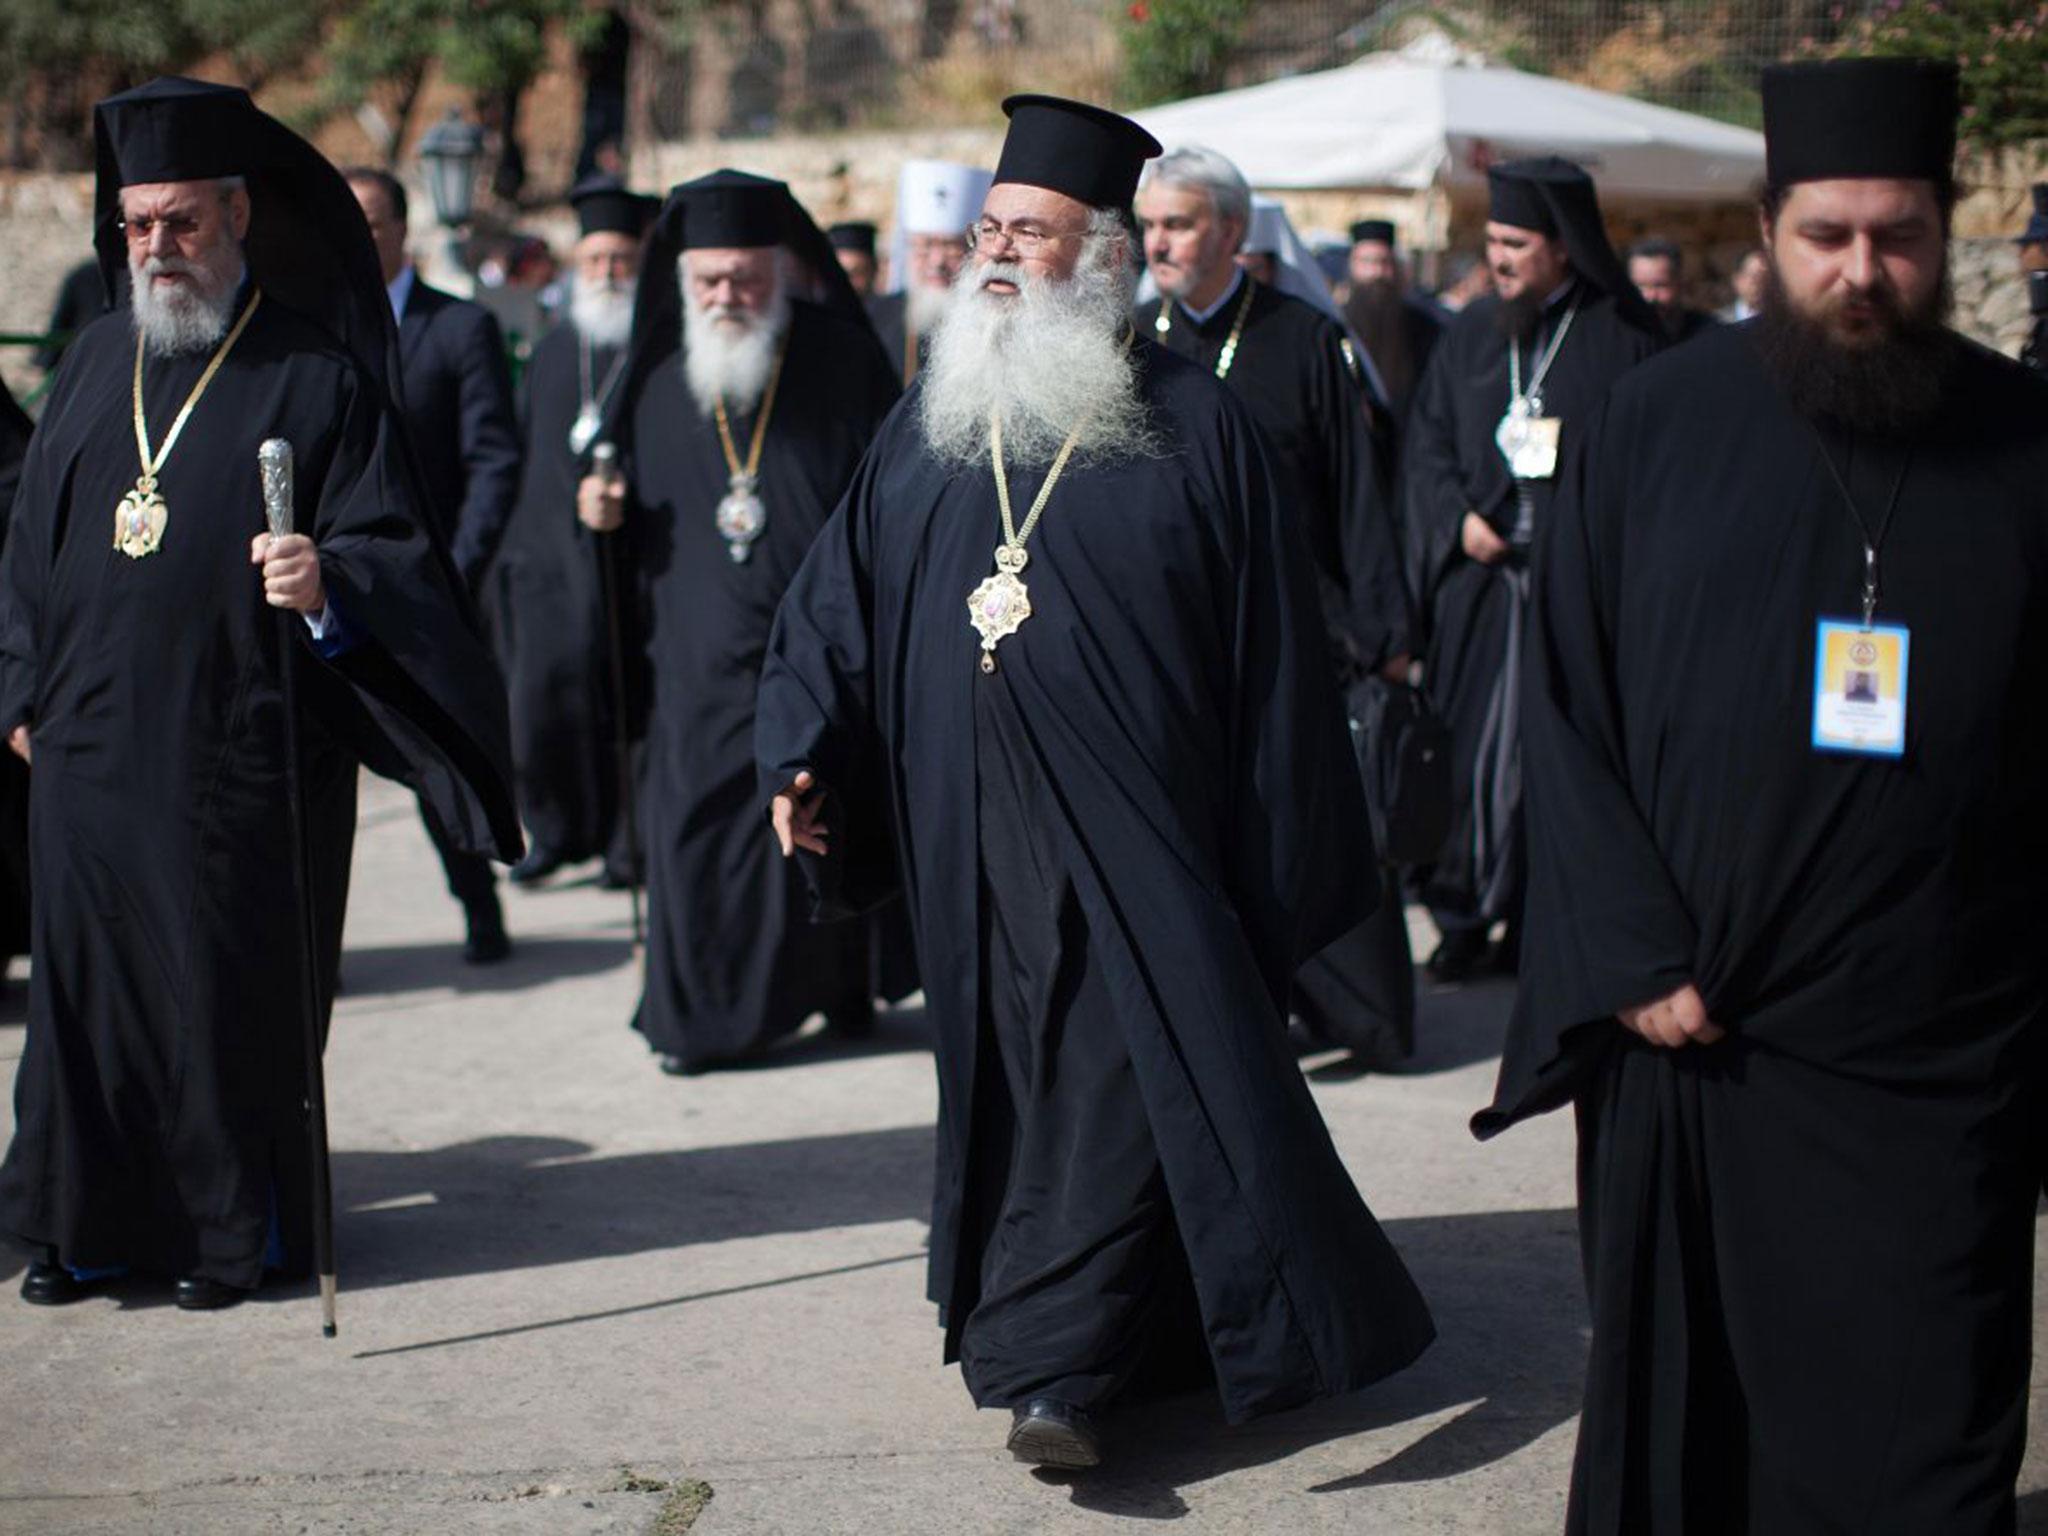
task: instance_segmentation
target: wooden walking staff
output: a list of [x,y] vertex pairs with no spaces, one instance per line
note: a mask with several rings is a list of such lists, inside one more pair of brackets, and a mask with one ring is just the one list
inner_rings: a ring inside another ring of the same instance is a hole
[[[607,616],[614,711],[614,736],[619,778],[619,793],[632,867],[628,869],[633,956],[636,964],[645,964],[645,934],[640,884],[644,861],[637,828],[636,787],[632,763],[619,584],[617,579],[615,535],[598,534],[598,555],[603,602]],[[618,471],[618,450],[611,442],[599,442],[591,450],[591,472],[608,482]]]
[[[306,1089],[312,1186],[312,1219],[315,1268],[319,1279],[324,1337],[337,1335],[331,1175],[321,1038],[322,1003],[319,960],[320,946],[312,882],[296,684],[300,647],[293,628],[304,621],[296,612],[280,610],[280,677],[284,717],[291,870],[299,917],[302,985],[301,1012],[306,1065]],[[273,438],[262,442],[257,453],[267,525],[274,540],[294,533],[293,449],[288,440]]]

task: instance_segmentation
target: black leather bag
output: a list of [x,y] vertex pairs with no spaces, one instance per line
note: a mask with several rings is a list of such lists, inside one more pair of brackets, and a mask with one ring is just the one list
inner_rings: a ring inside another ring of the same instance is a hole
[[1438,858],[1452,822],[1450,733],[1419,688],[1370,676],[1354,684],[1348,698],[1350,721],[1375,841],[1382,861],[1399,865],[1429,864]]

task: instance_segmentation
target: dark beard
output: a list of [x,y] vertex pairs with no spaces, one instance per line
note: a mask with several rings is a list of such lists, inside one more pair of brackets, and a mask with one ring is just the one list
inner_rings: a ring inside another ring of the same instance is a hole
[[1526,289],[1516,297],[1501,299],[1496,319],[1501,332],[1510,339],[1519,343],[1527,343],[1536,335],[1545,311],[1545,297]]
[[1391,398],[1405,400],[1415,384],[1418,371],[1410,339],[1406,304],[1392,280],[1377,280],[1354,287],[1345,305],[1345,317],[1364,346]]
[[1756,327],[1756,341],[1767,369],[1797,413],[1835,427],[1872,436],[1917,435],[1927,427],[1939,410],[1961,349],[1946,324],[1953,298],[1947,273],[1930,302],[1919,313],[1909,313],[1881,290],[1875,298],[1887,311],[1883,335],[1861,346],[1846,345],[1832,334],[1825,322],[1797,310],[1786,297],[1773,270]]

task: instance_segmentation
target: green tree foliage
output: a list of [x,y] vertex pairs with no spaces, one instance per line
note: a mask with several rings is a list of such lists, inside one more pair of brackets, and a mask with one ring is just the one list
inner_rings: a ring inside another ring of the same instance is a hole
[[1219,89],[1250,14],[1250,0],[1131,0],[1120,23],[1123,69],[1123,96],[1135,105],[1149,105]]
[[2048,3],[2027,4],[2025,0],[1880,0],[1872,12],[1850,26],[1841,44],[1828,51],[1953,58],[1960,65],[1963,106],[1959,136],[1964,143],[1994,154],[2048,137]]
[[157,75],[187,71],[202,58],[226,54],[244,79],[259,84],[272,70],[300,58],[318,35],[319,0],[0,0],[0,92],[4,92],[10,127],[8,159],[19,161],[31,128],[43,139],[43,158],[53,163],[78,163],[89,147],[88,107],[95,96]]
[[515,101],[544,67],[549,29],[562,25],[578,46],[594,38],[604,25],[603,13],[578,0],[346,0],[328,37],[325,82],[317,110],[332,114],[374,99],[387,109],[395,130],[394,147],[402,140],[429,69],[438,62],[448,80],[477,96]]

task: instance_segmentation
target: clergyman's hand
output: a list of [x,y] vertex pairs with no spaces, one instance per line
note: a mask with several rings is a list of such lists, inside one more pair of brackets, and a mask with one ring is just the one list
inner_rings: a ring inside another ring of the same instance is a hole
[[8,748],[26,764],[31,764],[31,739],[29,726],[25,722],[13,728],[7,739]]
[[316,546],[309,537],[297,533],[275,538],[267,532],[252,537],[250,563],[262,568],[266,603],[305,615],[318,615],[327,607]]
[[1461,529],[1461,544],[1466,555],[1476,562],[1489,565],[1499,563],[1509,552],[1510,546],[1487,521],[1476,513],[1468,511],[1464,517]]
[[624,525],[624,480],[616,474],[608,477],[592,474],[584,477],[579,483],[577,497],[577,514],[580,521],[594,532],[612,533]]
[[1693,984],[1688,983],[1672,994],[1645,1004],[1620,1010],[1617,1016],[1622,1025],[1653,1046],[1677,1048],[1692,1044],[1710,1045],[1724,1039],[1725,1031],[1710,1020],[1701,995]]
[[816,787],[814,776],[807,770],[799,770],[789,788],[775,796],[771,808],[771,821],[782,855],[788,859],[798,847],[821,856],[829,854],[829,829],[822,820],[824,792]]

